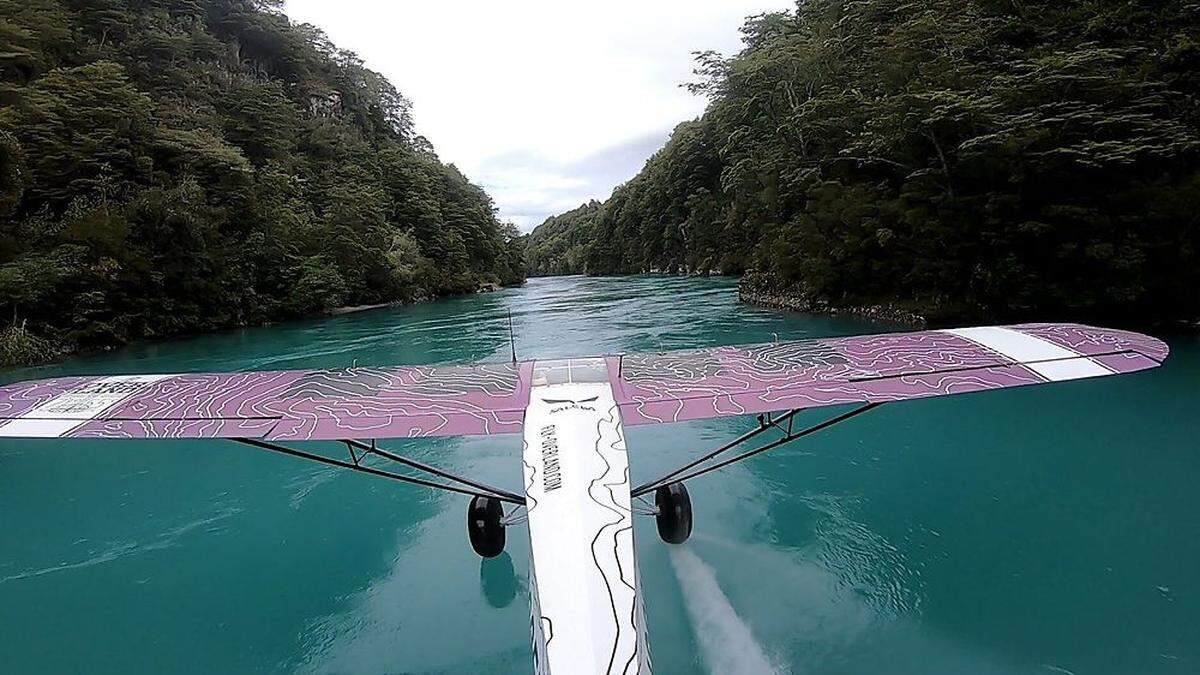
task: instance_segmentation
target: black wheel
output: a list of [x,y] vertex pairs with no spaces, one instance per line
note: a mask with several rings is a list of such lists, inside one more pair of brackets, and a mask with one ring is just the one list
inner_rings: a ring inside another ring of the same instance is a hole
[[468,510],[468,530],[471,546],[478,555],[485,558],[494,558],[503,552],[505,544],[505,526],[501,523],[504,513],[500,500],[491,497],[477,496],[471,500]]
[[665,542],[673,544],[682,544],[689,538],[692,531],[693,521],[691,502],[687,489],[682,483],[675,483],[658,488],[655,492],[655,502],[658,512],[656,518],[658,531],[661,537]]

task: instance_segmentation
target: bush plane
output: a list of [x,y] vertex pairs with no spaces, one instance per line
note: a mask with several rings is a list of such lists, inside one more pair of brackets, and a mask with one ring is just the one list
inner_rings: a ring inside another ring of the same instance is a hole
[[[649,673],[651,665],[634,548],[632,518],[638,514],[655,517],[660,538],[671,544],[685,543],[693,529],[688,480],[803,438],[897,401],[1128,373],[1158,367],[1169,354],[1165,343],[1142,334],[1071,324],[1028,324],[801,340],[661,353],[524,361],[503,363],[221,373],[54,378],[0,387],[0,436],[73,439],[218,438],[302,459],[470,497],[465,520],[470,546],[482,557],[500,555],[508,529],[525,520],[532,552],[529,573],[534,671],[540,673]],[[758,416],[755,428],[659,477],[633,485],[623,427],[742,415]],[[388,439],[522,433],[523,490],[518,493],[418,461],[380,444]],[[800,411],[847,404],[854,406],[806,427],[797,422]],[[335,442],[346,454],[312,448],[314,441]]]

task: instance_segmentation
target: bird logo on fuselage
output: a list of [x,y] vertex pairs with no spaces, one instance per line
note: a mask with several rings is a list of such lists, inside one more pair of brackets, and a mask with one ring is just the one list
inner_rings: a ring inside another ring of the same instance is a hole
[[582,405],[584,404],[596,402],[599,397],[595,396],[589,398],[577,400],[571,399],[550,399],[542,398],[543,403],[553,406],[558,406],[551,409],[550,413],[556,413],[561,411],[574,409],[579,410],[594,411],[595,407]]

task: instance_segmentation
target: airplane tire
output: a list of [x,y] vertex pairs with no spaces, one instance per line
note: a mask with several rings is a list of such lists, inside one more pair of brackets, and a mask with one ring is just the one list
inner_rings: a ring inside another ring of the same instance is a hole
[[689,494],[685,486],[681,483],[674,483],[658,488],[655,492],[655,502],[658,512],[656,518],[658,531],[663,541],[673,544],[682,544],[689,538],[692,531],[693,521],[691,502]]
[[473,550],[483,558],[494,558],[503,552],[506,540],[505,526],[500,522],[504,515],[503,507],[500,500],[492,497],[476,496],[471,500],[468,510],[467,524],[470,542]]

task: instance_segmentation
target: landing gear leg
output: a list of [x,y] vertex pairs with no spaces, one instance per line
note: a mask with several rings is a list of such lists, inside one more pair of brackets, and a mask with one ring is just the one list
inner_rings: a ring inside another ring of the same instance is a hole
[[655,502],[658,512],[656,518],[658,531],[661,537],[665,542],[673,544],[682,544],[689,538],[692,531],[693,519],[690,497],[686,488],[682,483],[673,483],[668,485],[660,487],[655,490]]
[[505,527],[501,520],[505,516],[501,501],[493,497],[477,496],[470,501],[467,518],[468,532],[472,549],[483,558],[494,558],[503,552],[506,540]]

